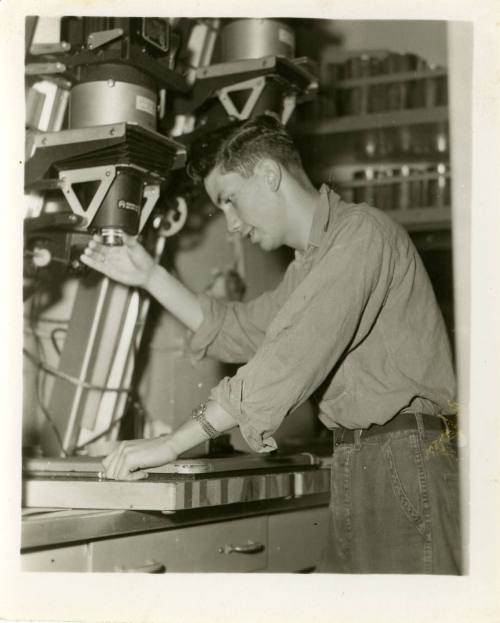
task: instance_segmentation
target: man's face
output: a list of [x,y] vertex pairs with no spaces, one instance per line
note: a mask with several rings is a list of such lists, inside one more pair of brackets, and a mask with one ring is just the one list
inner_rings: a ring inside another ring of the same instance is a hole
[[247,178],[235,172],[223,173],[219,166],[211,171],[204,180],[205,189],[215,206],[222,210],[226,218],[227,228],[230,233],[239,233],[242,237],[246,237],[266,251],[273,250],[285,244],[284,235],[284,220],[280,210],[276,195],[270,188],[265,176],[256,168],[253,175]]

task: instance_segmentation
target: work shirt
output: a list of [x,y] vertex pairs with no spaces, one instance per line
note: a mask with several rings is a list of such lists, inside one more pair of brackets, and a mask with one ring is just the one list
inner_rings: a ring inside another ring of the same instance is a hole
[[314,216],[307,248],[304,253],[297,252],[278,287],[247,303],[219,301],[200,294],[204,320],[190,342],[196,357],[207,355],[227,362],[244,363],[234,376],[225,378],[212,390],[211,397],[238,421],[242,434],[252,449],[261,453],[277,448],[272,435],[284,417],[318,390],[320,420],[330,429],[340,426],[353,429],[384,423],[403,410],[440,415],[448,412],[456,390],[449,343],[443,320],[429,279],[418,253],[404,229],[382,212],[365,204],[346,204],[327,185],[320,189],[320,202]]

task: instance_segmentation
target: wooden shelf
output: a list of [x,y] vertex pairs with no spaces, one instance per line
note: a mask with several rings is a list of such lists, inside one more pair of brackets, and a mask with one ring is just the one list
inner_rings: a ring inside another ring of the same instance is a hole
[[431,69],[423,71],[419,70],[406,72],[395,73],[391,73],[341,80],[335,82],[335,87],[342,88],[349,88],[359,86],[368,86],[398,82],[405,82],[417,80],[422,80],[446,77],[448,72],[444,69]]
[[448,106],[399,110],[361,115],[340,117],[316,121],[299,123],[290,130],[298,135],[322,135],[385,128],[393,128],[404,125],[411,125],[447,122],[448,118]]
[[337,185],[343,188],[355,188],[377,186],[393,185],[405,183],[410,183],[422,181],[428,181],[441,179],[443,178],[448,179],[452,176],[448,173],[439,174],[435,173],[420,173],[406,176],[388,176],[383,178],[347,180],[338,181]]
[[[361,169],[371,168],[375,170],[384,169],[399,169],[405,165],[411,168],[422,169],[444,163],[449,165],[450,160],[448,151],[442,152],[436,151],[432,153],[418,154],[401,153],[398,157],[392,154],[389,156],[379,156],[370,158],[366,157],[358,157],[352,160],[339,161],[327,166],[326,173],[329,177],[334,177],[338,175],[338,181],[344,182],[350,180],[353,173]],[[324,178],[324,172],[323,175],[319,181]]]
[[384,212],[410,231],[419,231],[429,229],[445,229],[451,227],[451,207],[433,208],[435,207],[423,207],[419,208],[413,208],[405,210],[390,210]]

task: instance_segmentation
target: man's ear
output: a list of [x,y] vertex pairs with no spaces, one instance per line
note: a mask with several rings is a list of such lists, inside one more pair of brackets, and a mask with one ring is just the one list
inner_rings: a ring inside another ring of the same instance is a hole
[[265,158],[258,163],[257,167],[265,182],[267,184],[271,191],[276,192],[280,187],[282,179],[282,170],[280,164],[275,161],[271,159]]

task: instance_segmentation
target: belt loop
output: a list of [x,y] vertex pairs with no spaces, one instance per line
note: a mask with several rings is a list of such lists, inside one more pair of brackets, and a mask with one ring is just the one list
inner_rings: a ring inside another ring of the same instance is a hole
[[355,429],[354,432],[354,446],[356,450],[359,450],[361,446],[361,439],[362,429]]
[[423,441],[424,437],[425,429],[423,421],[423,418],[421,413],[414,413],[417,425],[417,429],[420,437]]

